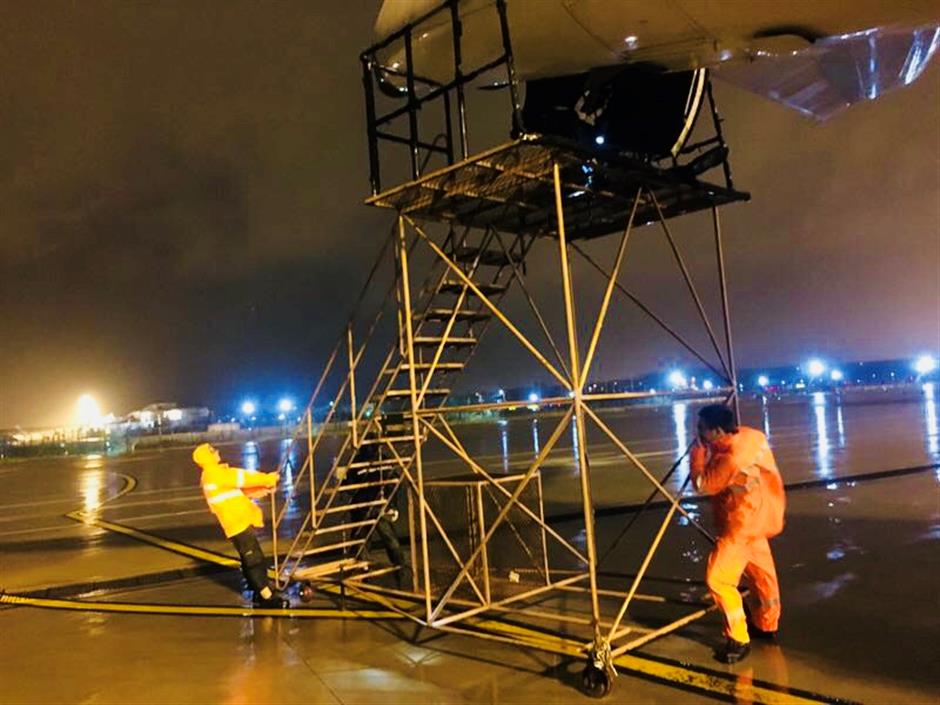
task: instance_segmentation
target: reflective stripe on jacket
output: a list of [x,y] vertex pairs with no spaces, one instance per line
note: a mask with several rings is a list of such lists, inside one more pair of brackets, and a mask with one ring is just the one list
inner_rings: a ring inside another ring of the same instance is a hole
[[699,493],[712,496],[716,527],[720,536],[735,538],[768,538],[778,534],[783,530],[785,503],[784,486],[771,449],[764,434],[756,429],[741,426],[737,433],[725,436],[706,448],[696,444],[691,456],[691,472],[694,484]]
[[226,463],[204,467],[201,476],[201,485],[207,504],[220,523],[226,536],[230,538],[252,526],[260,528],[264,525],[262,511],[249,497],[246,493],[252,494],[275,485],[277,479],[273,473],[265,473],[229,467]]

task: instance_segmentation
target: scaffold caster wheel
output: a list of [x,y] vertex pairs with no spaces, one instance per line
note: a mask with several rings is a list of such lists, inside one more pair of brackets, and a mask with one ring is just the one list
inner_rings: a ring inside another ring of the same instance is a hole
[[304,583],[301,587],[299,593],[300,598],[303,603],[308,603],[314,599],[316,592],[314,586],[310,583]]
[[588,663],[582,672],[581,677],[581,690],[590,697],[601,698],[607,695],[611,689],[611,679],[605,670],[597,667],[592,663]]

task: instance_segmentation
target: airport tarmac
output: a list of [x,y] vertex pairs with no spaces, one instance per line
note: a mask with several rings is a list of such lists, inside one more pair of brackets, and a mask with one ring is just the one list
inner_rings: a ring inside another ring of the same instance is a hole
[[[249,616],[236,569],[223,565],[235,555],[204,506],[188,449],[118,457],[41,459],[0,465],[4,493],[0,518],[0,587],[8,593],[0,607],[2,702],[522,702],[587,702],[575,687],[580,664],[561,654],[415,629],[371,607],[323,598],[286,616]],[[933,386],[914,399],[893,402],[875,392],[850,404],[830,394],[745,403],[744,422],[767,430],[789,489],[787,531],[774,541],[785,611],[778,645],[760,644],[743,664],[722,667],[710,658],[721,625],[713,612],[676,633],[644,646],[616,680],[609,702],[696,702],[715,699],[757,702],[935,702],[939,699],[940,589],[940,435]],[[648,497],[649,485],[608,442],[589,433],[600,551],[605,579],[624,586],[622,574],[632,572],[662,510],[648,511],[624,540],[615,541],[632,508]],[[694,425],[695,403],[607,412],[604,417],[659,477],[682,455]],[[562,418],[551,412],[455,427],[463,442],[495,473],[523,470]],[[651,577],[698,598],[709,544],[687,523],[677,522],[650,568]],[[576,541],[581,524],[572,517],[580,509],[569,432],[543,471],[546,512],[559,532]],[[223,455],[233,464],[270,469],[285,446],[274,442],[223,447]],[[429,447],[429,473],[444,475],[459,469],[443,448]],[[41,599],[16,604],[11,594]],[[680,466],[673,489],[686,477]],[[322,448],[324,463],[336,447]]]

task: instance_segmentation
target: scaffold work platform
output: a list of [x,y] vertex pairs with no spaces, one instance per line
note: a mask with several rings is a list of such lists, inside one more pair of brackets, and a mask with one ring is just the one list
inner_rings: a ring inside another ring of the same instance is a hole
[[[555,236],[557,229],[553,167],[557,164],[561,173],[566,233],[568,240],[595,238],[625,229],[638,191],[643,190],[633,222],[634,227],[747,199],[750,194],[699,180],[681,168],[665,169],[603,149],[595,150],[557,138],[526,135],[371,197],[367,204],[391,209],[414,218],[455,223],[468,227],[487,228],[520,235]],[[656,201],[662,213],[658,215]]]

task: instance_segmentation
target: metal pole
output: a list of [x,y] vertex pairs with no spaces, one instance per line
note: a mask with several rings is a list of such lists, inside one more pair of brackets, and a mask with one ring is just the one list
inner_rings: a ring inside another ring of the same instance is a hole
[[[721,147],[727,149],[727,146],[724,140],[721,125],[723,121],[718,112],[716,104],[713,95],[711,79],[709,74],[706,80],[706,89],[715,131],[719,143]],[[722,163],[723,170],[726,182],[726,186],[729,190],[734,188],[730,165],[727,153]]]
[[500,21],[501,33],[509,88],[512,106],[512,128],[514,138],[524,134],[524,126],[522,120],[522,113],[515,70],[513,53],[505,0],[496,0],[496,3]]
[[419,226],[409,219],[408,222],[419,236],[423,238],[434,252],[460,280],[462,284],[466,285],[489,311],[496,317],[543,366],[554,377],[567,389],[571,389],[571,381],[561,374],[529,340],[479,288],[453,260],[444,253],[441,249]]
[[353,344],[352,327],[350,323],[347,327],[347,339],[348,359],[349,375],[351,427],[352,444],[354,449],[358,450],[357,411],[356,387],[355,386],[355,370],[356,364]]
[[[660,327],[710,370],[720,377],[725,377],[726,373],[718,369],[693,347],[680,335],[647,306],[633,293],[617,282],[614,287],[635,304]],[[610,279],[610,273],[599,264],[588,254],[581,249],[576,243],[571,243],[572,248],[606,279]]]
[[611,273],[602,303],[596,319],[595,326],[585,359],[583,368],[579,379],[586,380],[589,374],[596,348],[605,323],[609,305],[617,281],[636,212],[641,197],[641,189],[638,189],[627,225],[622,236],[615,259],[614,267]]
[[379,161],[376,128],[376,122],[374,88],[372,73],[372,59],[362,55],[360,58],[362,66],[362,76],[366,106],[367,130],[369,145],[370,184],[372,195],[376,195],[380,192],[381,186]]
[[424,485],[420,422],[417,412],[417,384],[415,372],[414,342],[409,271],[408,266],[408,251],[404,216],[398,216],[399,237],[399,258],[401,282],[402,306],[404,317],[405,341],[406,352],[409,368],[409,388],[412,414],[411,414],[417,485],[420,536],[421,540],[424,596],[426,619],[430,623],[432,613],[431,602],[431,591],[428,546],[426,498],[424,492]]
[[533,510],[517,499],[513,500],[513,495],[500,483],[471,457],[461,443],[451,427],[442,416],[438,416],[447,433],[448,438],[426,420],[422,420],[429,430],[446,446],[459,457],[477,474],[481,475],[488,483],[503,495],[520,510],[538,524],[544,532],[548,532],[554,538],[578,560],[586,563],[586,558],[555,530],[548,526],[544,518],[544,514],[536,514]]
[[410,152],[412,178],[417,179],[419,175],[419,170],[417,110],[417,101],[415,88],[413,58],[412,35],[412,30],[410,26],[405,34],[406,84],[407,82]]
[[519,283],[521,290],[547,341],[554,351],[557,362],[565,374],[570,374],[567,368],[567,365],[536,304],[525,283],[525,277],[519,268],[515,258],[506,247],[498,231],[494,227],[492,230],[501,248],[506,255],[512,270],[514,279]]
[[674,499],[670,508],[662,522],[630,587],[627,595],[623,602],[611,627],[607,638],[611,641],[623,635],[630,629],[618,633],[618,628],[632,601],[654,555],[678,507],[682,492],[689,479],[688,479]]
[[574,393],[573,407],[578,445],[578,460],[585,529],[585,539],[588,557],[588,569],[591,594],[592,619],[595,633],[595,639],[599,638],[600,609],[598,596],[596,551],[594,523],[594,511],[586,449],[587,438],[585,433],[584,418],[585,407],[582,398],[583,394],[573,296],[573,291],[570,273],[564,223],[560,170],[557,161],[553,165],[553,171],[559,252],[565,307],[566,324],[568,337],[571,378],[571,387]]
[[[554,448],[564,429],[571,420],[572,412],[570,408],[563,415],[559,423],[537,456],[520,479],[519,483],[500,512],[490,525],[481,543],[486,543],[491,539],[496,530],[517,502],[522,493],[531,479],[539,470],[543,462]],[[465,565],[445,592],[431,617],[435,618],[456,590],[468,571],[468,567],[479,555],[482,550],[482,544],[472,552]]]
[[315,471],[314,456],[315,450],[313,440],[313,423],[312,421],[313,407],[312,403],[307,412],[307,434],[308,456],[307,464],[309,468],[310,510],[311,523],[312,527],[316,525],[316,492]]
[[281,586],[279,578],[279,562],[277,542],[277,526],[273,523],[276,516],[276,489],[270,493],[271,503],[272,537],[273,571],[274,573],[275,588],[280,589]]
[[675,258],[704,325],[709,338],[721,365],[725,372],[726,379],[731,382],[731,372],[725,361],[713,329],[706,313],[704,307],[692,280],[691,275],[672,235],[658,201],[653,190],[648,190],[654,204],[661,227]]
[[733,389],[733,395],[732,400],[736,419],[740,424],[740,409],[738,387],[731,329],[729,302],[727,287],[726,273],[723,254],[721,225],[717,206],[712,205],[712,210],[717,260],[721,295],[723,320],[728,361]]
[[[486,543],[481,543],[482,547],[482,551],[480,559],[482,561],[483,587],[485,599],[485,604],[489,605],[491,601],[490,578],[490,569],[488,552]],[[478,530],[481,539],[485,531],[485,518],[481,484],[477,484],[471,488],[476,500],[475,505],[477,520]]]
[[454,52],[454,79],[457,95],[457,115],[460,138],[461,159],[466,159],[469,154],[464,87],[462,68],[462,53],[461,49],[462,33],[462,24],[459,17],[459,0],[450,0],[452,31],[452,37]]

